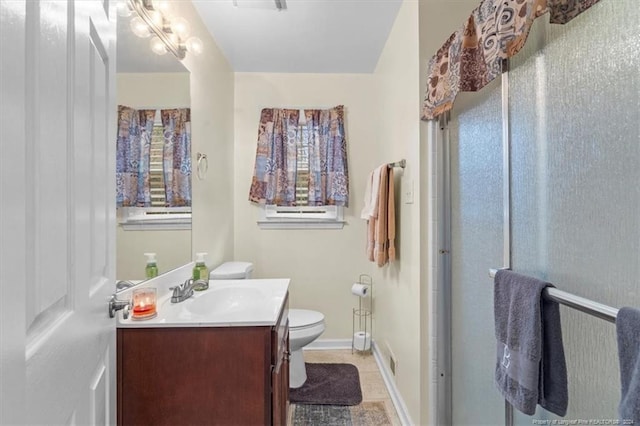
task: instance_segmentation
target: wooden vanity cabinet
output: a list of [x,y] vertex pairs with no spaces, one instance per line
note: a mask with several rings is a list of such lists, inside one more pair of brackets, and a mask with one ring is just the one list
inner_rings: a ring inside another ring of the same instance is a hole
[[122,328],[117,329],[117,425],[165,425],[169,426],[188,425],[286,425],[289,393],[288,303],[287,298],[275,326],[210,327]]

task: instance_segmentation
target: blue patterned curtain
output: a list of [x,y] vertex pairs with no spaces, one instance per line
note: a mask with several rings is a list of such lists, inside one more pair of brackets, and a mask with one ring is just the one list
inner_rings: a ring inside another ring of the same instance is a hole
[[155,110],[140,110],[118,105],[118,132],[116,146],[116,179],[117,197],[116,202],[118,207],[125,207],[129,206],[146,207],[151,205],[149,170],[150,164],[150,144],[155,114]]
[[306,130],[302,133],[308,138],[309,166],[310,170],[309,189],[309,205],[316,206],[327,205],[348,206],[349,196],[349,185],[347,155],[347,146],[344,125],[344,107],[341,105],[327,110],[305,110],[306,124]]
[[263,204],[288,205],[295,205],[296,198],[295,191],[297,160],[297,147],[299,111],[286,109],[267,108],[262,110],[258,133],[255,167],[249,197],[250,201]]
[[191,133],[190,108],[161,110],[164,140],[163,157],[163,165],[167,205],[169,207],[191,206]]

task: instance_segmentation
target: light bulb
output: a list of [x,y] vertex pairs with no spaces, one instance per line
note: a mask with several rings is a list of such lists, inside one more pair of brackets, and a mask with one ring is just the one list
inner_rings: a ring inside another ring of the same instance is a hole
[[150,44],[151,50],[155,53],[159,55],[163,55],[167,53],[167,50],[165,45],[159,37],[155,36],[150,40]]
[[130,9],[126,0],[121,0],[119,1],[118,1],[116,6],[117,8],[117,12],[119,16],[125,18],[131,16],[132,12]]
[[195,37],[191,37],[186,41],[185,46],[187,50],[187,51],[195,55],[196,55],[200,54],[203,50],[204,48],[203,43],[199,38]]
[[147,24],[138,16],[131,19],[130,24],[131,29],[133,33],[137,36],[142,38],[146,38],[150,36],[150,32]]
[[171,10],[171,6],[169,1],[167,0],[152,0],[152,5],[153,9],[160,12],[165,15],[165,16],[169,14]]
[[178,17],[171,20],[171,28],[172,32],[176,34],[179,38],[183,40],[187,38],[190,32],[190,28],[189,24],[187,20],[181,17]]

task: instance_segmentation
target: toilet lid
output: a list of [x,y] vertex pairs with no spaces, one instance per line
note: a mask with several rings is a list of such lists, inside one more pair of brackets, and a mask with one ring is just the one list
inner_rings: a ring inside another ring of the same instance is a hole
[[209,278],[214,280],[235,279],[241,279],[246,278],[247,273],[251,272],[253,269],[253,264],[249,262],[225,262],[210,272]]
[[310,326],[324,321],[324,315],[321,313],[316,311],[300,309],[290,309],[288,314],[289,324],[290,328],[297,328]]

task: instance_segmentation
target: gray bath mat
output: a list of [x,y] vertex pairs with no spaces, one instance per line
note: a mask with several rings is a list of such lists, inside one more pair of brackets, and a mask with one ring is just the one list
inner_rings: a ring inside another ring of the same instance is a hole
[[362,400],[362,394],[360,384],[359,374],[357,369],[353,364],[306,363],[307,380],[302,387],[295,389],[290,389],[290,402],[297,404],[332,405],[358,405]]

